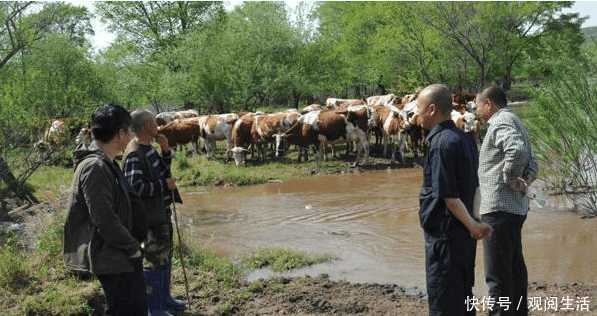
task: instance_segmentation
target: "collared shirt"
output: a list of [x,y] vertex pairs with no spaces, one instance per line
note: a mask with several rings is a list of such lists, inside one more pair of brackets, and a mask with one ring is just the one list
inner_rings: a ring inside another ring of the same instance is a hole
[[538,167],[533,155],[528,133],[521,121],[509,108],[502,108],[491,117],[488,121],[489,126],[480,149],[479,174],[481,198],[480,213],[484,214],[499,211],[520,215],[526,215],[528,211],[529,201],[525,193],[512,190],[508,184],[510,180],[520,177],[524,179],[531,177],[536,178]]
[[146,146],[147,150],[147,157],[146,157],[151,169],[152,167],[160,175],[159,179],[152,181],[148,176],[144,175],[140,159],[146,159],[139,156],[134,152],[129,155],[125,162],[124,175],[135,192],[141,197],[153,197],[161,193],[165,193],[163,198],[165,207],[168,207],[172,201],[171,195],[167,187],[166,179],[171,177],[170,167],[172,158],[170,151],[163,154],[163,157],[152,147],[148,145],[139,144],[139,146]]
[[427,155],[424,170],[424,180],[420,194],[420,219],[421,225],[426,233],[441,236],[450,236],[468,234],[463,224],[453,216],[446,206],[444,199],[449,198],[459,198],[465,205],[469,213],[473,216],[473,208],[475,191],[479,184],[476,171],[478,166],[478,155],[473,141],[457,128],[450,119],[435,126],[430,132],[427,138],[429,145],[429,151]]

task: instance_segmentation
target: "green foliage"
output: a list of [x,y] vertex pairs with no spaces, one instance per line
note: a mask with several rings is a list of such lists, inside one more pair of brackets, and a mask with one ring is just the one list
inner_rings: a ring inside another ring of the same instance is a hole
[[[534,150],[546,169],[545,174],[550,184],[571,194],[570,197],[580,209],[593,214],[597,214],[597,194],[595,190],[597,183],[597,123],[597,88],[594,75],[595,65],[587,69],[585,65],[579,64],[576,71],[562,74],[557,79],[544,84],[537,94],[536,99],[529,114],[529,127],[534,143]],[[587,194],[575,194],[582,191]]]
[[175,154],[175,158],[174,160],[177,165],[176,166],[179,170],[183,171],[189,169],[191,166],[189,162],[189,160],[184,152],[183,152],[180,151]]
[[17,238],[13,235],[8,237],[7,239],[0,248],[0,289],[11,290],[17,290],[27,286],[31,278],[29,267],[26,265],[26,261],[24,256],[21,252],[16,242]]
[[311,255],[304,252],[287,249],[276,248],[259,249],[256,253],[242,259],[242,264],[249,269],[258,269],[266,267],[271,267],[274,272],[281,272],[304,267],[333,260],[333,257],[326,255]]
[[[128,108],[150,108],[156,112],[184,107],[198,109],[201,113],[264,109],[293,108],[316,102],[323,103],[327,97],[363,98],[371,95],[391,92],[401,95],[432,82],[448,83],[452,88],[477,89],[491,83],[499,83],[508,88],[514,82],[519,89],[511,94],[520,98],[526,98],[543,80],[557,78],[563,73],[574,71],[574,61],[585,63],[597,60],[595,44],[584,38],[580,26],[584,20],[574,13],[561,14],[572,2],[410,2],[336,2],[302,3],[291,13],[283,2],[245,2],[227,13],[221,2],[99,2],[95,4],[98,13],[119,37],[109,48],[95,53],[86,39],[92,32],[88,9],[63,3],[7,2],[0,5],[0,157],[8,157],[39,140],[52,118],[61,117],[84,123],[98,105],[109,102],[121,104]],[[205,169],[179,159],[179,168],[185,170],[182,182],[194,185],[218,183],[254,184],[282,178],[274,173],[275,163],[257,169],[260,174],[252,174],[208,162]],[[61,162],[69,163],[71,147],[60,153]],[[11,168],[22,170],[21,161],[7,159]]]

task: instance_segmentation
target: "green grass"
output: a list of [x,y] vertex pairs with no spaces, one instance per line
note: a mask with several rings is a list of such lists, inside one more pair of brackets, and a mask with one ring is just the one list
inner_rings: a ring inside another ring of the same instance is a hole
[[[298,178],[312,175],[312,171],[316,168],[316,163],[313,161],[298,163],[293,156],[280,161],[275,161],[269,160],[264,163],[259,164],[249,161],[248,166],[236,167],[233,162],[226,163],[220,158],[216,160],[208,160],[205,156],[185,157],[181,155],[177,155],[173,163],[173,173],[178,180],[178,184],[182,187],[203,186],[221,185],[228,184],[240,186],[266,183],[270,181],[285,181],[292,178]],[[334,173],[345,168],[346,164],[344,161],[334,160],[332,161],[322,162],[321,167],[323,172],[330,172]]]
[[29,267],[25,265],[25,257],[18,249],[15,235],[5,236],[6,239],[0,249],[0,289],[3,289],[12,291],[17,290],[27,285],[30,279]]
[[271,267],[272,270],[276,272],[282,272],[326,262],[333,260],[333,257],[326,255],[316,255],[308,254],[304,252],[280,248],[268,248],[264,249],[260,249],[255,253],[242,259],[242,264],[249,269],[258,269],[266,267]]
[[4,315],[88,315],[94,310],[87,302],[100,294],[100,289],[97,281],[84,281],[76,279],[65,271],[62,257],[63,215],[53,215],[45,219],[39,227],[40,231],[37,242],[33,250],[29,250],[19,245],[15,236],[4,240],[4,244],[0,250],[0,308]]
[[62,166],[43,166],[36,171],[28,180],[27,183],[32,187],[39,199],[46,200],[48,196],[53,197],[57,192],[61,192],[70,187],[74,173],[74,168],[66,168]]
[[[249,161],[247,166],[236,167],[233,161],[226,163],[223,158],[224,152],[220,143],[220,150],[216,153],[218,158],[209,160],[203,155],[191,157],[185,155],[181,152],[176,154],[172,165],[174,177],[181,188],[190,188],[198,186],[208,186],[231,185],[240,186],[266,183],[272,181],[281,181],[313,175],[316,167],[315,161],[297,163],[295,151],[282,160],[274,160],[270,158],[264,163]],[[34,191],[37,197],[42,201],[53,200],[58,192],[63,192],[70,187],[74,173],[73,167],[56,166],[42,166],[28,179],[27,183]],[[333,160],[320,163],[322,173],[337,173],[342,170],[346,169],[347,163],[341,160]],[[0,191],[4,184],[0,183]]]

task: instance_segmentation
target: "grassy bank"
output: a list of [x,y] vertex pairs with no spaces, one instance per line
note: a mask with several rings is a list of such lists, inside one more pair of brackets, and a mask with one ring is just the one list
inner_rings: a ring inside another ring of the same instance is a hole
[[[288,158],[283,160],[269,161],[262,163],[253,162],[249,161],[247,166],[240,167],[236,167],[233,162],[227,163],[221,160],[209,160],[204,156],[200,156],[188,157],[180,154],[173,160],[173,173],[177,179],[181,187],[231,185],[240,186],[266,183],[272,181],[285,181],[289,179],[303,177],[313,175],[317,166],[314,161],[298,163],[295,159]],[[334,160],[321,163],[321,172],[325,174],[330,173],[338,173],[346,169],[348,165],[345,161]]]
[[[91,306],[94,298],[99,297],[100,290],[97,282],[82,282],[70,275],[65,271],[62,259],[62,240],[63,232],[62,225],[64,217],[58,214],[40,214],[44,219],[40,220],[41,225],[36,227],[40,232],[37,239],[33,245],[23,245],[21,240],[14,235],[4,236],[0,241],[3,244],[0,251],[0,308],[4,315],[73,315],[90,314],[94,310]],[[33,250],[27,250],[30,246]]]
[[[203,155],[188,156],[181,153],[176,154],[172,164],[173,174],[182,190],[190,190],[194,187],[201,186],[217,186],[226,185],[239,186],[259,184],[275,181],[286,181],[290,179],[316,175],[316,161],[298,163],[296,159],[296,153],[292,153],[286,158],[278,160],[269,159],[265,162],[248,161],[248,165],[241,167],[236,167],[233,161],[226,163],[223,158],[223,151],[221,147],[217,154],[217,159],[208,159]],[[34,189],[38,197],[44,202],[55,198],[56,192],[62,192],[70,186],[74,172],[73,168],[60,166],[43,166],[29,178],[28,185]],[[320,174],[333,174],[350,171],[349,162],[339,159],[322,161],[321,165]],[[387,159],[372,159],[372,163],[369,167],[374,169],[390,166]]]
[[259,250],[255,253],[242,259],[242,265],[252,270],[266,267],[270,267],[275,272],[281,272],[303,267],[330,261],[334,259],[333,257],[326,255],[311,255],[300,251],[278,248],[266,248]]
[[[24,239],[12,234],[0,236],[0,309],[3,315],[87,315],[96,314],[98,308],[102,308],[103,300],[101,289],[97,280],[81,280],[67,273],[63,265],[62,250],[64,211],[53,211],[34,215],[34,223],[28,225],[35,237],[32,245],[24,245]],[[286,249],[263,249],[236,264],[229,258],[219,256],[210,250],[203,248],[197,241],[187,241],[184,251],[193,305],[189,312],[193,315],[202,314],[207,311],[212,314],[225,314],[246,300],[263,286],[259,281],[249,284],[244,281],[244,275],[256,267],[270,267],[274,270],[289,270],[323,262],[332,258],[324,255],[317,256]],[[173,293],[182,296],[184,292],[183,276],[180,261],[175,258],[173,273]]]

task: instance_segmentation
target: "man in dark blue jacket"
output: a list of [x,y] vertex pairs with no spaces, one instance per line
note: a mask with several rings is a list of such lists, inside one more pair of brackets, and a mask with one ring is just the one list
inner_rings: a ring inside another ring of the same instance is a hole
[[420,195],[420,220],[425,236],[427,291],[430,315],[445,315],[454,316],[474,314],[474,311],[468,311],[465,302],[468,297],[472,297],[472,288],[474,284],[474,267],[476,247],[476,239],[482,239],[491,232],[491,227],[474,218],[473,207],[478,185],[477,171],[478,165],[478,154],[471,139],[455,126],[450,117],[452,106],[450,90],[444,85],[434,84],[422,90],[417,100],[417,114],[424,129],[429,130],[427,137],[429,147],[424,170],[424,181]]

